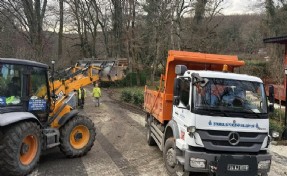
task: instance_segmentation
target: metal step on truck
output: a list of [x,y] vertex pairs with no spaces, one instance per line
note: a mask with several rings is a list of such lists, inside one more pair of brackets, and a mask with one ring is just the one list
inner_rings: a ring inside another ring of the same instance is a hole
[[161,78],[159,90],[152,90],[145,87],[144,102],[144,108],[147,113],[146,119],[147,135],[147,143],[150,145],[158,145],[159,149],[163,151],[164,162],[168,175],[188,175],[192,172],[200,173],[206,173],[210,175],[231,176],[243,176],[268,175],[271,163],[271,156],[268,152],[268,147],[270,142],[268,113],[274,111],[274,89],[270,88],[269,97],[269,104],[268,102],[263,83],[260,78],[243,74],[237,74],[233,73],[235,68],[244,65],[244,61],[239,61],[237,56],[220,55],[178,51],[169,51],[166,66],[166,73]]

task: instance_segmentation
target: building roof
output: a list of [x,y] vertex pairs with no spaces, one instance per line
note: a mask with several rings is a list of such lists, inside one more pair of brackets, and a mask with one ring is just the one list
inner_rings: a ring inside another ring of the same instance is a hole
[[287,44],[287,36],[279,36],[277,37],[272,37],[263,39],[263,42],[266,43],[276,43],[283,44]]

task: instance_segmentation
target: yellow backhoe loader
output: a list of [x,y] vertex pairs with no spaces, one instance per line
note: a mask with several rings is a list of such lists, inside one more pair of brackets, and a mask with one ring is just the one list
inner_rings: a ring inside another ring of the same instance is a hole
[[85,86],[93,83],[99,79],[99,75],[93,75],[93,69],[99,69],[99,68],[88,65],[75,71],[65,75],[62,79],[54,79],[54,66],[52,66],[52,72],[48,76],[48,65],[37,62],[25,60],[0,58],[0,175],[26,175],[34,169],[40,157],[41,151],[59,146],[62,152],[68,157],[79,157],[84,155],[92,149],[96,134],[94,123],[87,117],[80,115],[76,107],[76,92],[81,86]]

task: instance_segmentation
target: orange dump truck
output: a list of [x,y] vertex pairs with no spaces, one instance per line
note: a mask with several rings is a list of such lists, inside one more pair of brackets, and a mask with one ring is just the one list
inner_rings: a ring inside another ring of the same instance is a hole
[[[157,145],[163,152],[166,169],[169,175],[184,174],[191,172],[203,172],[220,175],[255,175],[259,174],[263,175],[269,172],[271,160],[271,156],[267,150],[270,142],[268,112],[273,110],[273,103],[269,108],[267,101],[265,90],[261,79],[253,76],[232,73],[236,67],[244,66],[244,61],[239,61],[236,56],[208,54],[191,52],[175,51],[169,51],[168,55],[165,75],[161,76],[160,86],[159,90],[151,90],[145,87],[144,102],[144,108],[147,113],[146,121],[147,123],[147,141],[149,145]],[[270,96],[270,103],[274,102],[272,96]],[[273,95],[272,88],[269,94]]]

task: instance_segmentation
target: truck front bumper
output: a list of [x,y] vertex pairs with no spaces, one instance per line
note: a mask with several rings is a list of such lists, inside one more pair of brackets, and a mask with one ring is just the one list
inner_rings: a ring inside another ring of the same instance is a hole
[[[246,154],[238,154],[234,155],[225,153],[223,154],[208,152],[202,152],[187,150],[185,150],[182,156],[177,156],[177,160],[180,164],[184,166],[184,170],[194,172],[209,172],[213,173],[224,172],[228,175],[233,175],[237,173],[241,175],[244,174],[245,176],[250,175],[247,173],[256,172],[258,174],[265,173],[269,172],[271,163],[271,156],[269,153],[263,154],[252,155]],[[246,170],[246,164],[249,171],[237,171],[238,167],[244,166]],[[197,165],[198,167],[192,167],[191,160],[193,163],[198,161]],[[264,168],[264,163],[266,164],[266,161],[268,166]],[[270,161],[270,165],[269,166],[268,161]],[[234,169],[234,171],[230,171]],[[258,163],[263,163],[263,164]]]

